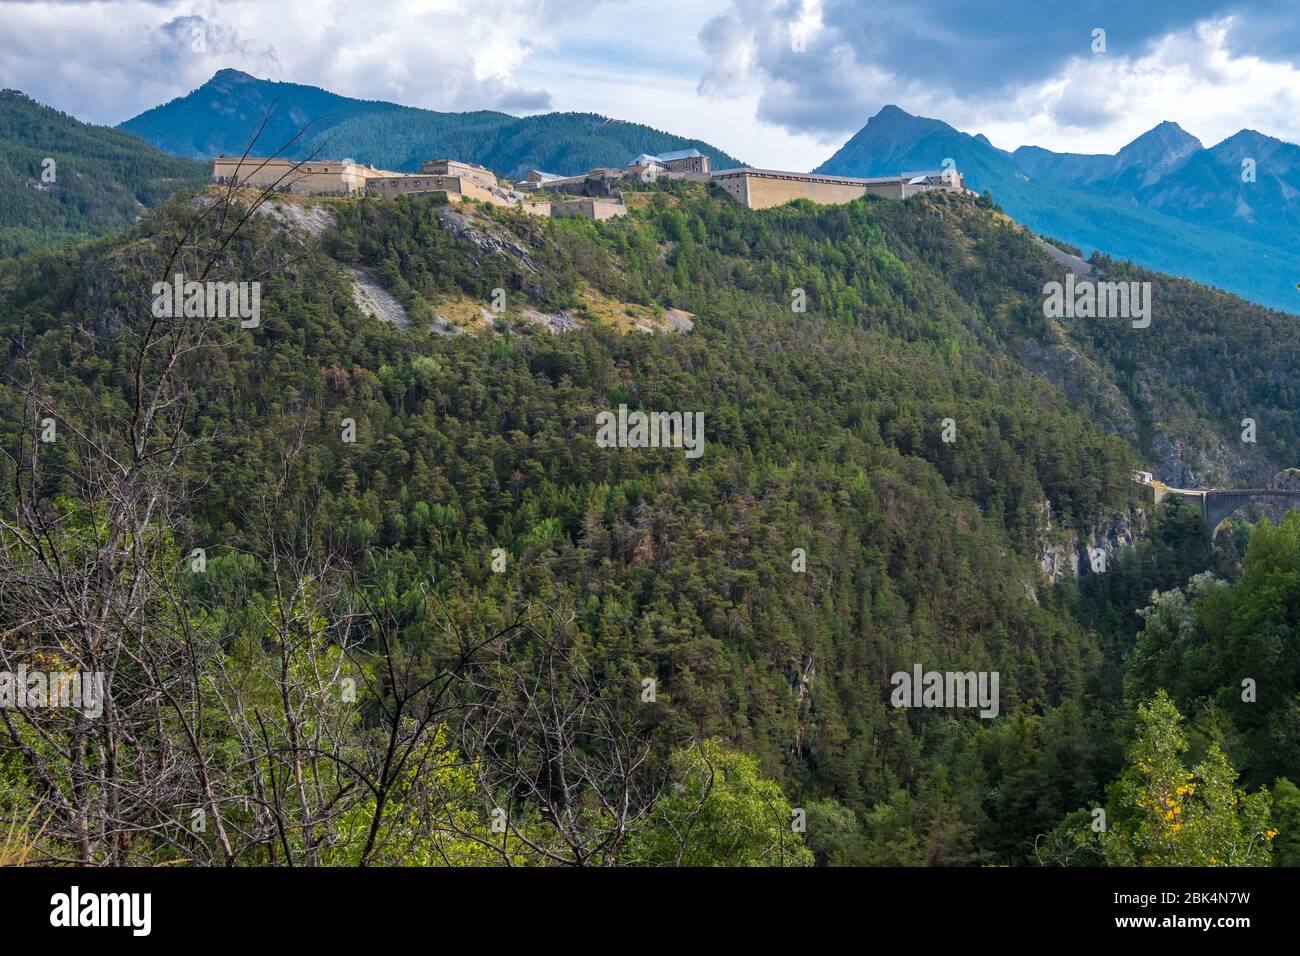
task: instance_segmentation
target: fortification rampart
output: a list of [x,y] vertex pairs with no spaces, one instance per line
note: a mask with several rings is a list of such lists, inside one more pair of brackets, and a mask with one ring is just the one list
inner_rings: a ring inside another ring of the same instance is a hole
[[397,178],[404,174],[374,168],[368,165],[344,161],[324,160],[295,160],[271,158],[221,156],[210,162],[210,178],[216,182],[261,189],[273,189],[295,195],[352,195],[365,189],[371,180]]
[[474,180],[457,175],[412,175],[392,178],[378,178],[369,182],[367,191],[371,194],[390,198],[402,195],[415,195],[445,192],[451,200],[470,198],[498,205],[510,205],[505,198]]
[[451,177],[459,177],[484,188],[496,188],[499,184],[496,175],[484,167],[451,159],[423,161],[421,169],[421,174]]
[[734,199],[752,209],[762,209],[780,205],[796,199],[804,199],[823,204],[845,203],[869,195],[876,195],[892,199],[904,199],[911,195],[936,189],[959,190],[963,188],[959,176],[935,173],[866,179],[826,176],[783,171],[741,168],[713,173],[710,179]]
[[571,200],[555,201],[549,203],[549,215],[553,217],[576,217],[597,220],[606,220],[626,215],[627,209],[623,203],[610,199],[592,197]]

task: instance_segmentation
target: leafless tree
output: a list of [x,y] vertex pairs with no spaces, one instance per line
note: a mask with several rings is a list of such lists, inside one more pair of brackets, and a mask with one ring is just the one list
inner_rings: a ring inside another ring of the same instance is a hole
[[[4,450],[7,493],[0,509],[0,669],[88,673],[103,679],[102,712],[66,707],[0,708],[0,739],[18,761],[42,815],[42,862],[87,865],[179,861],[202,865],[367,865],[411,860],[591,865],[615,863],[630,830],[648,814],[662,781],[632,693],[604,690],[575,642],[572,615],[527,603],[498,625],[468,627],[425,585],[421,627],[437,637],[435,649],[416,650],[402,640],[404,616],[321,515],[319,489],[304,488],[302,463],[312,410],[298,408],[258,427],[275,452],[276,474],[249,496],[237,533],[222,542],[198,542],[189,517],[209,478],[193,462],[220,437],[197,428],[197,388],[207,357],[247,334],[225,317],[158,314],[152,290],[176,276],[203,281],[258,281],[300,253],[290,242],[251,247],[249,222],[291,178],[257,191],[217,185],[144,226],[138,242],[87,264],[105,307],[96,328],[75,331],[130,358],[121,401],[73,401],[53,376],[40,347],[11,342],[11,374],[2,386],[22,414],[17,446]],[[56,441],[39,441],[51,421]],[[211,573],[211,560],[234,573]],[[251,261],[267,272],[245,274]]]
[[[205,354],[241,333],[216,316],[162,315],[153,306],[155,285],[179,274],[191,279],[257,281],[239,270],[250,257],[233,255],[244,227],[281,184],[252,192],[229,186],[203,193],[173,216],[161,217],[121,255],[89,265],[105,304],[103,319],[86,337],[103,337],[130,356],[126,403],[73,403],[44,381],[39,358],[24,343],[10,343],[10,375],[2,387],[24,421],[15,447],[4,449],[8,489],[0,517],[0,667],[8,672],[85,673],[103,679],[102,713],[88,713],[95,708],[33,707],[0,709],[0,728],[51,815],[43,831],[53,851],[49,861],[124,864],[132,859],[132,841],[142,837],[185,856],[190,831],[175,811],[196,790],[207,805],[216,799],[203,743],[203,670],[213,656],[191,626],[183,601],[178,544],[188,540],[187,510],[193,491],[182,464],[213,436],[194,433],[193,383]],[[217,816],[217,833],[226,860],[234,860],[234,849]]]
[[538,861],[559,865],[610,865],[616,863],[628,835],[649,814],[665,782],[663,770],[656,767],[650,729],[641,706],[639,685],[621,690],[619,680],[606,687],[584,659],[574,639],[573,616],[542,605],[543,617],[524,627],[525,647],[497,644],[498,655],[468,672],[465,714],[456,736],[476,772],[479,793],[489,800],[499,838],[492,845],[504,863],[511,862],[510,845],[519,846]]

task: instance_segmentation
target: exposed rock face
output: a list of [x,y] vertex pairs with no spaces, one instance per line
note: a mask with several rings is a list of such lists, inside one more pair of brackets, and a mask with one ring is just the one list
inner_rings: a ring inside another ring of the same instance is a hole
[[1034,237],[1054,260],[1079,276],[1091,276],[1093,272],[1093,267],[1090,263],[1076,255],[1067,252],[1035,235]]
[[1151,440],[1151,470],[1165,483],[1175,487],[1200,488],[1264,487],[1280,467],[1258,443],[1240,442],[1208,428],[1201,430],[1194,438],[1172,437],[1157,424]]
[[[1071,406],[1082,411],[1096,423],[1141,449],[1145,464],[1160,480],[1177,487],[1259,487],[1271,474],[1293,462],[1274,460],[1265,443],[1239,440],[1237,430],[1252,413],[1250,398],[1241,387],[1230,389],[1194,411],[1171,397],[1170,387],[1184,387],[1191,393],[1204,390],[1202,370],[1188,367],[1152,368],[1137,364],[1126,379],[1123,369],[1113,368],[1061,324],[1049,319],[1046,338],[1021,338],[1013,344],[1013,352],[1021,365],[1061,388]],[[1082,275],[1068,254],[1043,242],[1052,258]],[[1093,278],[1106,278],[1102,270],[1090,269]]]
[[1198,487],[1203,472],[1194,453],[1190,455],[1181,442],[1162,433],[1157,433],[1152,436],[1151,444],[1153,461],[1149,463],[1155,475],[1167,484],[1177,487],[1188,488]]
[[1079,558],[1076,536],[1071,536],[1063,539],[1053,528],[1053,514],[1050,500],[1045,499],[1039,509],[1039,543],[1037,561],[1040,570],[1049,583],[1054,584],[1068,576],[1079,577]]
[[406,328],[410,326],[411,320],[403,306],[368,273],[361,269],[348,266],[346,270],[352,278],[354,301],[362,312],[380,320]]
[[[1300,468],[1289,468],[1278,473],[1270,480],[1268,487],[1277,490],[1300,490]],[[1279,523],[1293,507],[1300,507],[1293,502],[1284,500],[1264,500],[1260,506],[1264,515],[1274,524]]]
[[1080,558],[1076,540],[1068,544],[1052,544],[1039,551],[1039,566],[1049,583],[1054,584],[1068,577],[1078,578],[1080,574]]
[[796,699],[796,707],[800,714],[796,722],[794,748],[796,754],[803,755],[803,742],[806,725],[803,715],[805,699],[816,679],[816,671],[814,659],[811,655],[805,655],[789,662],[787,677]]
[[[353,298],[359,310],[376,319],[406,328],[410,326],[411,320],[404,307],[364,269],[349,265],[343,265],[351,279]],[[322,205],[270,198],[258,208],[258,214],[273,219],[293,231],[317,240],[337,222],[334,213]]]
[[689,332],[694,328],[694,314],[682,310],[671,308],[664,308],[664,319],[674,331]]
[[[1092,420],[1134,444],[1140,444],[1140,430],[1148,435],[1144,448],[1145,466],[1168,485],[1185,488],[1259,487],[1286,462],[1274,461],[1261,444],[1237,440],[1235,431],[1244,414],[1239,408],[1248,406],[1243,397],[1238,408],[1210,408],[1199,420],[1180,420],[1159,398],[1168,382],[1154,382],[1149,371],[1135,374],[1136,400],[1124,394],[1085,351],[1068,342],[1062,334],[1056,342],[1046,343],[1031,339],[1016,342],[1015,355],[1023,366],[1061,388],[1071,406],[1085,411]],[[1195,389],[1189,372],[1180,377]],[[1230,425],[1226,433],[1213,423]]]
[[1051,503],[1045,500],[1040,508],[1039,543],[1037,562],[1042,574],[1051,585],[1069,577],[1079,578],[1085,569],[1090,567],[1092,552],[1098,549],[1104,553],[1107,566],[1112,563],[1117,553],[1123,548],[1132,546],[1139,535],[1144,531],[1148,516],[1147,510],[1137,508],[1124,512],[1114,512],[1101,515],[1085,533],[1074,531],[1062,532],[1053,528]]
[[580,327],[579,321],[572,313],[565,311],[546,313],[536,309],[526,308],[520,312],[520,316],[526,321],[541,325],[553,334],[576,330]]
[[446,205],[439,208],[437,215],[440,222],[457,238],[471,243],[484,252],[502,255],[515,259],[525,271],[535,273],[537,269],[528,250],[523,246],[484,225],[479,218]]
[[1085,557],[1094,549],[1100,549],[1105,552],[1108,564],[1120,549],[1133,546],[1137,537],[1145,528],[1147,517],[1145,510],[1135,508],[1125,512],[1115,512],[1104,515],[1093,525],[1086,540],[1082,544],[1082,552]]
[[336,220],[332,211],[320,205],[295,203],[291,201],[271,199],[263,203],[258,209],[258,214],[268,216],[318,240],[324,232],[335,224]]

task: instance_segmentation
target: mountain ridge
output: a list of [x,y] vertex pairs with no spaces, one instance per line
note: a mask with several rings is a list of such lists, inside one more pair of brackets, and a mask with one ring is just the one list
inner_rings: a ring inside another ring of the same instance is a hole
[[206,171],[200,164],[162,152],[138,137],[113,128],[86,123],[37,101],[18,90],[0,90],[0,257],[53,244],[81,240],[132,225],[143,211],[180,187],[198,187],[206,180]]
[[578,175],[595,166],[623,165],[637,153],[696,148],[720,165],[743,165],[739,160],[707,142],[592,113],[558,112],[520,117],[497,111],[440,112],[383,101],[354,99],[313,86],[260,79],[237,70],[223,69],[197,89],[125,121],[120,127],[167,151],[196,158],[244,152],[266,116],[270,115],[252,153],[280,152],[293,160],[316,154],[356,160],[400,171],[417,172],[423,160],[447,156],[484,165],[508,176],[519,177],[532,167],[564,175]]
[[[1264,305],[1292,312],[1300,310],[1296,281],[1300,274],[1300,257],[1292,251],[1300,237],[1300,194],[1286,182],[1291,170],[1300,170],[1300,149],[1280,140],[1242,132],[1209,149],[1175,123],[1165,120],[1112,155],[1058,153],[1032,145],[1008,152],[935,118],[915,117],[890,104],[877,114],[814,172],[854,176],[884,175],[901,168],[935,168],[952,158],[972,189],[989,191],[1006,212],[1035,231],[1077,245],[1088,254],[1097,250],[1155,269],[1228,290]],[[1241,153],[1262,144],[1269,147],[1256,181],[1241,182]]]

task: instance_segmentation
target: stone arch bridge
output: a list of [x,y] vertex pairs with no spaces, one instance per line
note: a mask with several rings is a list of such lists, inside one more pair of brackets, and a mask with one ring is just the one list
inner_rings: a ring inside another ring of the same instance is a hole
[[[1152,487],[1156,504],[1168,497],[1173,496],[1196,507],[1212,531],[1212,537],[1216,535],[1222,522],[1233,513],[1253,503],[1268,500],[1288,500],[1292,508],[1300,507],[1300,489],[1275,488],[1211,489],[1185,489],[1168,486],[1156,479],[1148,472],[1136,472],[1133,477],[1136,482]],[[1288,469],[1276,475],[1270,485],[1275,485],[1300,474],[1300,470]]]

